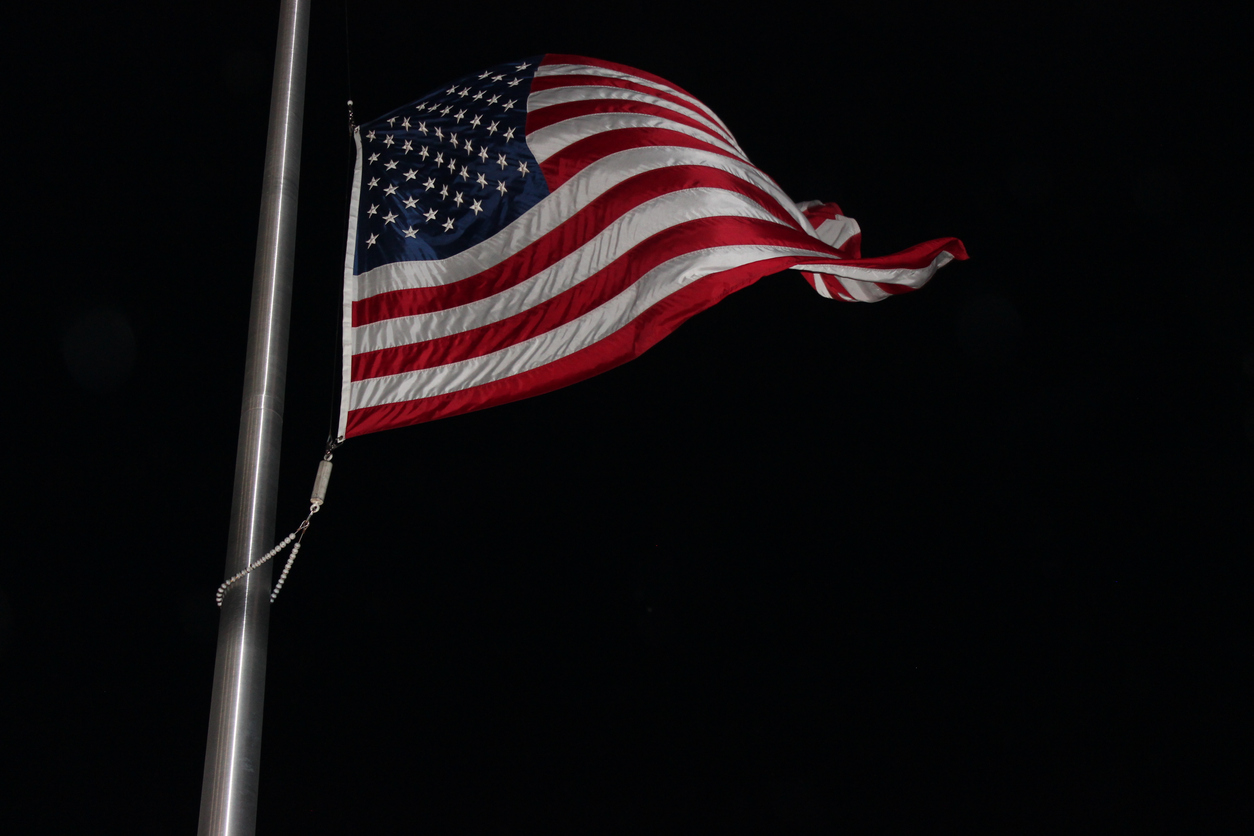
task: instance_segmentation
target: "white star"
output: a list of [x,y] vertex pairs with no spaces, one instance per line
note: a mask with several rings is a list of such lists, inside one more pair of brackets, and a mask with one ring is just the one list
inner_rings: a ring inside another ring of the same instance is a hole
[[448,163],[448,168],[450,172],[454,172],[456,169],[456,163],[454,159],[450,159]]
[[504,138],[506,141],[510,141],[513,139],[515,128],[511,127],[505,132]]
[[469,179],[468,170],[468,166],[462,165],[460,171],[460,175],[464,181]]
[[491,70],[486,70],[477,77],[481,79],[485,78],[491,74]]
[[476,216],[483,211],[481,204],[481,201],[476,200],[472,202],[470,209]]
[[375,133],[374,131],[370,131],[367,135],[367,139],[370,141],[374,141],[375,137]]
[[397,117],[392,117],[387,120],[389,126],[395,127],[394,126]]
[[390,170],[394,170],[397,166],[397,161],[392,160],[385,163],[385,169]]
[[425,122],[419,122],[418,129],[422,134],[426,135],[428,134],[428,130],[426,126]]
[[372,178],[369,182],[368,187],[373,188],[377,187],[379,183],[379,178]]
[[504,110],[507,111],[513,108],[516,104],[516,100],[511,100],[504,105],[503,106]]
[[459,97],[466,97],[469,93],[469,87],[464,87],[459,93]]
[[435,164],[438,166],[443,165],[444,161],[443,152],[437,152],[435,159]]
[[448,189],[447,185],[442,185],[440,190],[440,194],[442,199],[447,199],[448,195]]
[[391,196],[395,194],[397,190],[397,186],[393,184],[394,185],[390,185],[384,189],[385,194]]
[[433,188],[434,188],[436,184],[433,178],[428,178],[423,185],[424,185],[424,191],[428,191]]
[[398,216],[390,211],[389,213],[382,218],[387,223],[394,223]]
[[412,180],[416,177],[418,172],[414,168],[404,173],[404,177],[408,180]]
[[528,164],[524,161],[519,163],[519,170],[522,175],[525,176],[528,174]]
[[487,187],[487,182],[485,176],[481,173],[479,173],[476,179],[476,183],[481,187]]
[[408,131],[411,127],[410,122],[408,117],[402,118],[402,127]]
[[498,129],[498,124],[500,123],[493,121],[487,129],[490,134],[494,134]]
[[422,146],[419,151],[420,157],[425,161],[429,155],[429,150],[426,146]]
[[454,148],[456,148],[458,143],[457,134],[455,133],[450,133],[449,136],[450,141]]
[[525,62],[516,66],[516,70],[519,71],[523,70],[532,65]]
[[405,207],[411,209],[417,208],[417,199],[413,197],[410,197],[403,200]]
[[412,226],[408,229],[403,231],[407,238],[414,238],[417,234],[418,230]]
[[477,101],[483,97],[484,93],[483,91],[477,91],[472,99]]
[[515,78],[508,83],[508,86],[514,87],[521,83],[521,79]]
[[500,96],[498,95],[494,95],[488,100],[488,104],[495,104],[499,100]]
[[394,144],[394,140],[392,135],[388,134],[384,140],[384,144],[389,147]]
[[473,153],[473,149],[472,144],[470,140],[466,140],[463,145],[463,150],[469,153]]
[[451,231],[454,227],[454,221],[450,218],[443,224],[443,228],[447,231]]
[[416,105],[416,109],[420,112],[424,111],[426,108],[426,104],[424,103],[420,103]]
[[412,143],[410,140],[405,140],[403,144],[403,150],[406,154],[413,150]]
[[499,154],[497,162],[502,169],[506,168],[508,164],[507,163],[506,156],[503,154]]
[[376,153],[372,154],[368,159],[370,163],[374,163],[378,160],[380,155],[376,152]]
[[442,129],[438,128],[435,129],[435,133],[438,140],[442,141],[444,137]]
[[445,106],[440,111],[442,116],[447,116],[452,109],[452,106]]
[[495,82],[502,80],[505,76],[504,74],[493,75],[492,80]]
[[470,124],[471,126],[476,128],[480,125],[481,119],[480,115],[476,114],[473,118]]
[[367,213],[368,215],[373,216],[376,214],[379,207],[376,205],[372,205],[369,209]]
[[367,242],[367,246],[368,248],[372,246],[376,243],[378,236],[377,234],[372,234],[369,238]]
[[457,192],[454,197],[454,202],[460,207],[464,200],[461,192]]
[[432,209],[424,213],[424,218],[428,221],[436,220],[437,216],[436,210]]
[[451,94],[455,93],[457,89],[455,85],[452,85],[446,92],[445,90],[446,94]]
[[464,109],[459,111],[455,115],[455,120],[459,123],[466,115],[466,111]]
[[489,155],[488,151],[486,147],[481,147],[478,155],[483,162],[487,161]]
[[504,195],[507,191],[507,188],[503,181],[498,181],[497,191]]

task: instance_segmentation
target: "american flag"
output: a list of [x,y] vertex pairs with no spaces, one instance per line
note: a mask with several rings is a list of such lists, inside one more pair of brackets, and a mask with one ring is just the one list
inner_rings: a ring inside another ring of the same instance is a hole
[[874,301],[919,287],[945,262],[967,258],[961,242],[951,238],[930,241],[885,258],[860,258],[858,225],[833,203],[796,203],[748,159],[724,123],[700,101],[670,82],[629,67],[585,57],[552,54],[501,65],[469,75],[359,128],[345,271],[342,402],[339,435],[346,437],[447,417],[547,392],[610,369],[641,354],[691,316],[766,275],[796,268],[822,296],[849,301]]

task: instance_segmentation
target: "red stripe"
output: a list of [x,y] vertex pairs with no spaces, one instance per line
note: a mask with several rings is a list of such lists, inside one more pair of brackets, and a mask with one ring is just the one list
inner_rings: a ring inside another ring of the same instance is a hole
[[861,233],[854,233],[841,247],[834,247],[828,242],[824,242],[833,252],[838,253],[843,260],[850,261],[861,259],[860,247],[861,237]]
[[385,292],[352,303],[352,325],[359,326],[387,319],[449,309],[502,292],[528,279],[578,249],[623,215],[651,199],[679,190],[700,187],[715,187],[746,196],[788,225],[798,229],[797,223],[769,193],[723,170],[697,165],[669,167],[641,173],[625,180],[600,195],[557,227],[502,262],[480,273],[450,284]]
[[[941,238],[914,245],[897,253],[881,257],[849,259],[840,261],[841,266],[861,267],[873,269],[921,269],[927,267],[941,251],[949,252],[957,261],[967,260],[968,256],[962,242],[955,238]],[[823,263],[821,260],[813,263]]]
[[[968,255],[962,242],[955,238],[943,238],[918,244],[892,255],[872,258],[844,259],[837,262],[843,266],[855,266],[879,270],[902,269],[922,269],[928,267],[942,251],[950,253],[957,261],[967,260]],[[870,282],[889,295],[897,295],[909,292],[917,288],[907,285],[882,282]],[[815,277],[822,278],[830,293],[847,297],[847,291],[840,285],[835,276],[816,272]],[[813,264],[824,263],[822,258],[808,262]]]
[[580,117],[603,113],[629,113],[654,116],[689,126],[720,141],[724,141],[724,137],[712,130],[710,126],[691,117],[668,108],[629,99],[590,99],[552,105],[528,112],[525,131],[528,136],[546,127]]
[[786,247],[810,247],[820,243],[805,233],[760,219],[735,217],[716,217],[699,219],[671,227],[645,240],[596,273],[547,301],[508,317],[460,333],[407,345],[361,353],[352,357],[352,381],[444,365],[488,354],[545,333],[593,311],[626,290],[649,271],[678,256],[709,247],[751,244]]
[[547,66],[565,64],[579,64],[598,67],[630,75],[666,86],[684,95],[689,96],[695,100],[701,101],[686,90],[663,78],[635,68],[607,61],[581,56],[558,54],[547,54],[539,66]]
[[729,152],[724,149],[681,132],[660,128],[625,128],[605,131],[572,143],[540,164],[551,193],[589,165],[607,156],[640,147],[654,146],[690,148],[709,151],[747,165],[744,159]]
[[826,220],[833,220],[839,215],[843,215],[843,213],[838,205],[834,203],[824,203],[822,205],[803,210],[804,214],[811,223],[813,228],[817,230]]
[[799,261],[797,256],[784,256],[750,264],[706,276],[660,301],[629,324],[608,337],[554,362],[501,380],[452,393],[426,398],[352,410],[348,416],[346,435],[350,437],[461,414],[553,391],[607,371],[639,356],[677,328],[687,319],[764,276],[786,269]]
[[[530,89],[531,93],[548,90],[582,86],[609,87],[630,90],[666,100],[689,110],[698,110],[711,117],[715,127],[723,139],[730,140],[730,134],[726,133],[718,121],[710,111],[698,102],[690,101],[667,91],[623,79],[586,75],[562,75],[560,76],[544,76],[533,79]],[[596,93],[588,93],[589,98],[595,97]]]
[[[816,231],[827,221],[843,215],[841,208],[836,203],[826,203],[802,211]],[[848,238],[843,245],[835,249],[846,259],[860,259],[861,232],[858,232]]]

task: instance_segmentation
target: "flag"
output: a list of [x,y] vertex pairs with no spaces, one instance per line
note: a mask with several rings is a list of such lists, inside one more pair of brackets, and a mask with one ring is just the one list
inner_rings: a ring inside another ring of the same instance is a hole
[[794,203],[773,180],[750,162],[724,123],[697,98],[650,73],[592,58],[552,54],[501,65],[460,79],[357,129],[357,166],[351,200],[345,271],[342,392],[339,435],[346,437],[447,417],[540,394],[598,374],[639,355],[695,314],[766,275],[794,268],[824,297],[846,301],[874,301],[919,287],[948,260],[967,258],[959,240],[937,239],[882,258],[861,258],[859,226],[833,203]]

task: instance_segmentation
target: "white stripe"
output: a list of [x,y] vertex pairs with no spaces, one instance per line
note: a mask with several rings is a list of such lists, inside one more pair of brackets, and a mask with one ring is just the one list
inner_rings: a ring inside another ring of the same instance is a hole
[[829,299],[833,298],[825,282],[821,276],[812,272],[809,275],[814,284],[816,291],[822,296]]
[[542,64],[535,72],[534,77],[551,77],[568,75],[587,76],[624,80],[663,91],[677,96],[714,115],[703,102],[669,84],[656,81],[628,72],[598,66],[583,64]]
[[679,224],[703,218],[720,217],[747,217],[773,222],[785,229],[792,229],[751,199],[740,194],[717,188],[694,188],[668,193],[648,201],[621,217],[565,257],[526,280],[499,293],[450,309],[378,321],[355,328],[353,337],[357,353],[399,346],[447,336],[494,323],[544,303],[592,276],[652,236]]
[[611,131],[634,128],[666,129],[685,134],[699,140],[725,149],[728,153],[745,158],[739,149],[699,129],[660,116],[630,113],[594,113],[565,120],[528,133],[527,144],[536,160],[542,163],[574,142]]
[[352,325],[352,302],[355,298],[355,277],[354,273],[358,218],[360,207],[360,188],[363,170],[363,156],[359,130],[353,130],[356,152],[355,170],[350,203],[345,264],[345,282],[342,301],[342,327],[341,331],[342,353],[342,380],[337,437],[344,438],[351,396],[351,366],[354,349],[354,337]]
[[821,255],[800,249],[755,245],[713,248],[687,253],[656,267],[614,298],[574,320],[550,331],[492,353],[437,367],[352,382],[352,409],[424,398],[462,390],[522,373],[549,364],[604,339],[625,326],[666,297],[701,277],[751,263],[784,255]]
[[814,234],[808,221],[772,180],[752,165],[712,152],[697,149],[661,146],[648,146],[615,153],[590,164],[505,229],[488,239],[460,253],[441,260],[399,262],[379,266],[358,276],[353,300],[362,300],[388,291],[445,285],[473,276],[502,262],[557,227],[596,198],[618,184],[639,174],[676,165],[700,165],[725,171],[762,189],[776,199],[809,234]]
[[817,237],[835,248],[840,248],[855,234],[860,233],[860,228],[855,219],[838,214],[834,219],[828,219],[822,222],[816,230]]
[[928,266],[921,268],[875,268],[834,264],[797,265],[795,269],[819,272],[840,277],[844,286],[852,287],[846,280],[851,280],[856,283],[875,282],[904,285],[914,288],[919,287],[926,283],[937,270],[953,259],[952,255],[945,250],[936,255]]
[[608,100],[626,100],[643,103],[663,108],[679,113],[708,126],[715,137],[725,142],[733,142],[732,138],[702,112],[683,107],[670,100],[633,90],[614,87],[585,86],[558,88],[531,93],[528,100],[527,107],[529,115],[541,112],[544,108],[566,103]]
[[834,279],[847,295],[855,301],[864,302],[874,302],[887,298],[890,294],[872,284],[848,280],[841,278]]
[[540,66],[535,73],[535,77],[543,77],[567,75],[585,75],[626,80],[645,86],[664,91],[687,101],[704,112],[722,127],[727,136],[735,143],[734,136],[723,121],[706,105],[698,99],[668,84],[663,84],[632,74],[591,65],[573,64],[554,64]]

